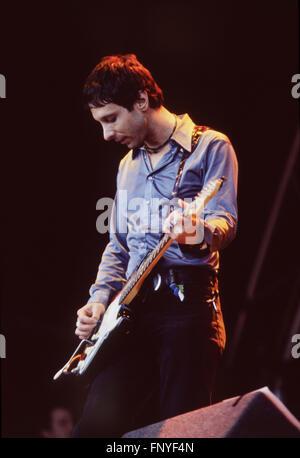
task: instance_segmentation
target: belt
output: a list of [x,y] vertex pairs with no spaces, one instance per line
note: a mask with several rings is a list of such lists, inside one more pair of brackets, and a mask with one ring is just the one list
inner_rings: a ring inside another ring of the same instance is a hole
[[202,285],[203,286],[214,286],[216,281],[218,277],[218,272],[204,267],[194,266],[184,266],[180,267],[177,267],[161,270],[154,272],[153,279],[153,287],[156,292],[164,286],[167,286],[171,288],[176,296],[179,296],[182,301],[183,299],[183,289],[184,285],[192,284],[196,284],[200,289]]
[[218,276],[218,272],[214,270],[205,267],[199,266],[180,266],[182,267],[177,267],[165,269],[164,270],[160,269],[153,273],[159,274],[164,282],[168,285],[174,282],[184,282],[191,283],[191,282],[205,283],[216,280]]

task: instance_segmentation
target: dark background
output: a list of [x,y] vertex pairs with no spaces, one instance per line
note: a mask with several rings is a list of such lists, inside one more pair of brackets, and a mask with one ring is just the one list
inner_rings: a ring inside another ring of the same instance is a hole
[[[167,108],[179,114],[187,111],[196,123],[210,126],[227,134],[233,143],[239,162],[239,230],[236,240],[222,253],[221,264],[222,303],[227,327],[228,344],[219,378],[216,401],[267,385],[279,396],[294,414],[300,417],[299,385],[300,379],[300,359],[291,359],[290,329],[299,308],[299,208],[300,196],[298,159],[289,180],[259,279],[253,300],[246,301],[246,290],[295,135],[298,124],[298,101],[291,96],[291,76],[299,72],[298,53],[298,2],[251,2],[244,4],[237,1],[172,1],[155,2],[74,2],[11,3],[1,6],[1,52],[0,71],[7,79],[7,98],[0,100],[1,123],[2,201],[2,285],[1,334],[5,335],[7,358],[2,360],[2,437],[38,437],[43,415],[51,405],[63,404],[71,408],[77,418],[90,380],[74,378],[53,382],[52,377],[76,348],[77,339],[74,334],[77,309],[86,302],[107,237],[96,232],[96,202],[100,197],[114,196],[116,167],[126,151],[123,147],[103,142],[100,128],[82,108],[81,91],[85,77],[105,54],[133,52],[148,67],[164,92]],[[246,310],[246,321],[234,352],[232,346],[241,310]]]

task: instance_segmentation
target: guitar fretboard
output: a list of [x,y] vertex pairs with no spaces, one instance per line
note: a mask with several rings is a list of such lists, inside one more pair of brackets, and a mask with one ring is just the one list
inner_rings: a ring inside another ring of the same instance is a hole
[[120,296],[120,303],[122,303],[139,280],[146,271],[151,265],[159,256],[163,249],[167,244],[170,240],[170,238],[166,233],[157,245],[154,250],[150,252],[148,256],[142,262],[137,271],[128,281],[125,287],[124,287]]

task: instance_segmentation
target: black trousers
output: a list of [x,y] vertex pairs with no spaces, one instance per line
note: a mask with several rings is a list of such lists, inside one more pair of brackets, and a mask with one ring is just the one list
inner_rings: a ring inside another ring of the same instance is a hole
[[82,416],[74,430],[73,437],[120,437],[126,432],[186,412],[209,405],[212,400],[212,395],[217,366],[225,346],[225,329],[218,295],[215,294],[218,289],[218,281],[214,276],[206,275],[201,279],[184,281],[184,302],[175,296],[169,287],[165,285],[157,292],[150,290],[136,310],[132,332],[121,341],[118,351],[111,357],[111,361],[105,365],[92,383]]

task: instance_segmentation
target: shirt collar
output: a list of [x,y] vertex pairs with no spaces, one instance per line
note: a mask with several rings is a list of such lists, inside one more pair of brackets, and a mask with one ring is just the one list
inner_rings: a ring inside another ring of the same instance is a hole
[[[191,154],[192,148],[192,136],[194,125],[195,125],[191,119],[188,114],[177,115],[177,125],[175,130],[172,135],[170,140],[173,140]],[[143,147],[137,148],[133,150],[133,158],[137,155],[139,151]]]
[[172,140],[174,140],[187,151],[190,152],[192,151],[192,136],[194,125],[193,121],[191,119],[188,114],[183,114],[181,115],[177,115],[177,126],[174,132],[171,137]]

